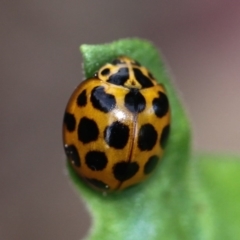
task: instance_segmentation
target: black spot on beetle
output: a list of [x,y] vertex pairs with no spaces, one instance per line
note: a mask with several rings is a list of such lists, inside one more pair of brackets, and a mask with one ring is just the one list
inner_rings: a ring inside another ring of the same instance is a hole
[[124,104],[127,109],[131,112],[133,113],[137,113],[142,112],[145,108],[146,104],[146,100],[145,99],[138,89],[130,89],[130,91],[125,95]]
[[139,149],[143,151],[150,150],[155,146],[157,139],[158,135],[157,132],[153,126],[154,125],[149,124],[145,124],[143,125],[142,125],[139,131],[138,140],[138,145]]
[[104,87],[100,86],[94,87],[91,93],[91,99],[90,97],[93,107],[101,111],[106,113],[112,110],[115,106],[116,105],[116,101],[114,95],[106,93]]
[[123,67],[119,69],[117,73],[111,75],[107,81],[108,82],[116,85],[123,86],[125,82],[129,79],[129,72],[128,68],[124,67]]
[[95,179],[93,179],[85,178],[86,181],[95,187],[103,190],[110,190],[108,185],[105,183],[99,180]]
[[73,145],[66,145],[64,146],[65,152],[68,158],[76,167],[80,167],[81,165],[80,157],[76,147],[72,144]]
[[77,105],[81,107],[85,106],[87,104],[87,100],[86,89],[82,91],[77,98]]
[[101,71],[101,75],[105,76],[109,74],[110,73],[110,69],[109,68],[105,68]]
[[90,142],[93,141],[97,140],[99,134],[99,130],[97,125],[95,121],[86,117],[82,117],[80,121],[78,127],[78,139],[85,144]]
[[160,140],[160,144],[162,148],[165,148],[167,141],[170,131],[170,125],[168,125],[164,127],[161,134]]
[[100,171],[104,169],[107,165],[108,161],[107,157],[104,152],[98,151],[90,151],[86,154],[85,159],[86,164],[91,170],[96,171]]
[[127,162],[124,161],[116,163],[113,167],[113,173],[116,179],[120,181],[125,181],[131,178],[138,172],[139,166],[137,163],[138,162]]
[[158,91],[160,92],[158,92],[159,96],[158,98],[154,98],[152,103],[153,105],[153,109],[157,117],[161,118],[162,117],[166,115],[169,109],[169,104],[167,96],[162,92]]
[[126,125],[118,121],[116,121],[111,124],[112,125],[107,126],[104,132],[104,136],[105,140],[111,148],[112,147],[113,147],[117,149],[123,149],[127,143],[128,142],[129,134],[129,127]]
[[66,112],[64,116],[64,123],[66,127],[69,132],[73,132],[75,130],[76,124],[76,120],[74,114],[73,114]]
[[154,86],[150,78],[149,78],[143,74],[141,70],[137,68],[133,68],[134,73],[135,77],[140,84],[141,84],[142,88],[146,88]]
[[155,156],[151,156],[146,163],[144,167],[144,172],[145,174],[149,174],[156,168],[158,161],[158,156],[154,155]]

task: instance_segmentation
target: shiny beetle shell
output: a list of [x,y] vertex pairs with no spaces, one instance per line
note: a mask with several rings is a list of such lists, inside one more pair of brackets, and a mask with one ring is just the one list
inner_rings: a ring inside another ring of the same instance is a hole
[[170,125],[170,111],[169,102],[164,87],[156,82],[151,73],[137,62],[127,57],[120,57],[106,64],[92,77],[82,82],[76,89],[72,95],[67,105],[64,117],[63,134],[63,141],[65,150],[67,157],[77,174],[91,186],[103,192],[120,190],[145,180],[153,171],[161,160],[169,133]]

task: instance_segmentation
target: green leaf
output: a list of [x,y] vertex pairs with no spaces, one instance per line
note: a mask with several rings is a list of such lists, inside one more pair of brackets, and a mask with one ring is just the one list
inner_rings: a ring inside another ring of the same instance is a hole
[[[93,219],[92,227],[87,239],[92,240],[105,240],[120,239],[128,240],[143,239],[154,240],[165,239],[169,240],[176,239],[206,240],[221,239],[221,236],[217,234],[217,229],[225,220],[217,222],[214,213],[221,210],[212,206],[213,198],[220,195],[221,186],[212,197],[208,184],[207,176],[216,184],[211,176],[213,169],[206,160],[207,156],[200,156],[192,157],[191,150],[191,134],[190,125],[176,92],[173,87],[163,62],[161,56],[155,47],[150,43],[146,41],[137,39],[124,39],[110,44],[96,45],[82,45],[80,49],[83,55],[84,65],[84,71],[87,78],[93,76],[98,69],[107,62],[121,55],[125,55],[137,60],[151,71],[158,81],[164,85],[168,95],[171,108],[171,132],[165,152],[164,156],[161,163],[151,177],[143,183],[123,191],[114,193],[102,194],[91,189],[82,182],[72,169],[69,164],[68,167],[70,175],[82,198],[84,199]],[[202,157],[205,161],[199,161]],[[223,213],[218,216],[225,216]],[[229,214],[228,218],[233,215]],[[220,204],[216,205],[220,208]]]
[[[211,215],[212,239],[228,239],[235,240],[239,239],[240,233],[240,171],[240,156],[234,156],[206,154],[200,154],[195,157],[196,165],[196,171],[198,175],[199,186],[204,193],[208,202],[207,210],[206,208],[205,210],[203,205],[199,205],[199,211],[204,211],[208,210],[208,215]],[[211,226],[206,226],[207,229]]]

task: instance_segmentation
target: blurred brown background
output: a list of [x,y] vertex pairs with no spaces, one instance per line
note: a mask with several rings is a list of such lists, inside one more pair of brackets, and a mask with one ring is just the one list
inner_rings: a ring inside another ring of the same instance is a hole
[[159,46],[168,62],[176,85],[186,105],[193,123],[195,148],[202,150],[240,153],[240,110],[240,89],[240,5],[239,1],[217,0],[192,1],[188,0],[178,1],[141,0],[135,1],[62,1],[32,0],[12,1],[2,0],[0,4],[0,61],[1,101],[0,128],[1,138],[0,199],[0,240],[50,240],[54,239],[63,240],[80,239],[88,230],[90,219],[85,208],[72,188],[66,175],[64,154],[61,139],[61,131],[63,112],[67,101],[74,88],[82,80],[81,65],[81,58],[78,48],[81,43],[103,43],[125,37],[135,36],[149,39]]

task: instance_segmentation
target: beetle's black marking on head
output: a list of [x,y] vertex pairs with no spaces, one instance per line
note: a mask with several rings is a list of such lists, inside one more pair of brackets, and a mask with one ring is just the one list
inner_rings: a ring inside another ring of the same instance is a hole
[[139,166],[137,162],[127,162],[123,161],[116,163],[113,167],[113,173],[116,179],[120,181],[125,181],[131,178],[138,172]]
[[99,130],[97,125],[95,121],[86,117],[83,117],[80,121],[78,127],[78,139],[85,144],[90,142],[93,141],[97,140],[99,134]]
[[103,190],[110,190],[109,186],[105,183],[99,180],[95,179],[85,178],[85,180],[95,187],[100,189]]
[[71,144],[73,145],[66,145],[64,146],[65,152],[68,158],[76,167],[80,167],[81,165],[80,157],[76,147],[74,146],[76,145]]
[[105,68],[101,71],[101,75],[105,76],[109,74],[110,73],[110,69],[109,68]]
[[119,59],[114,59],[112,62],[113,65],[117,65],[125,63],[121,60]]
[[156,168],[158,161],[158,156],[154,155],[150,157],[146,163],[144,167],[144,172],[145,174],[149,174]]
[[76,124],[76,120],[74,114],[73,114],[66,112],[64,116],[64,123],[66,127],[69,132],[73,132],[75,130]]
[[128,68],[124,67],[123,67],[119,69],[117,73],[111,75],[107,81],[107,82],[117,85],[123,86],[125,82],[129,79],[129,72]]
[[86,164],[91,170],[96,171],[100,171],[104,169],[107,165],[108,161],[107,157],[104,152],[98,151],[90,151],[86,154],[85,159]]
[[85,106],[87,104],[87,100],[86,89],[82,91],[77,98],[77,105],[81,107]]
[[153,105],[153,109],[157,117],[161,118],[162,117],[166,115],[169,109],[169,104],[167,96],[162,92],[158,91],[160,92],[158,92],[159,96],[158,98],[154,98],[152,103]]
[[100,86],[94,87],[91,93],[91,97],[90,100],[91,100],[93,107],[101,111],[106,113],[112,110],[115,106],[116,105],[116,101],[114,95],[106,93],[104,87]]
[[141,84],[142,88],[146,88],[154,86],[151,80],[152,79],[150,79],[146,76],[143,74],[141,70],[137,68],[133,68],[134,73],[135,77],[140,84]]
[[139,131],[138,140],[138,145],[139,149],[143,151],[150,150],[155,146],[157,139],[158,135],[157,132],[153,126],[154,125],[149,124],[145,124],[143,125],[142,125]]
[[129,127],[126,125],[118,121],[116,121],[111,124],[112,125],[107,126],[104,132],[104,136],[105,140],[111,148],[112,147],[113,147],[117,149],[123,149],[127,143],[128,142],[129,134]]
[[162,148],[165,148],[169,135],[170,131],[170,125],[168,125],[164,127],[161,134],[160,140],[160,144]]
[[136,113],[142,112],[145,108],[146,104],[146,100],[145,99],[138,89],[130,89],[130,91],[125,95],[124,104],[127,109],[131,112]]

